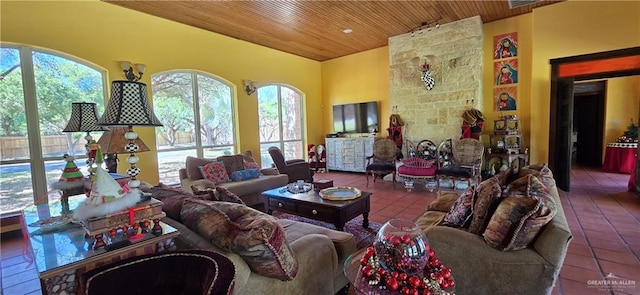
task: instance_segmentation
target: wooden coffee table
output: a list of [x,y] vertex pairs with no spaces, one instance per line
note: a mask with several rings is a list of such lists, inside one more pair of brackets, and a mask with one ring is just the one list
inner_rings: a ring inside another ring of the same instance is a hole
[[304,193],[290,193],[285,186],[263,192],[262,195],[264,197],[265,211],[270,215],[274,210],[334,224],[338,230],[343,231],[345,223],[361,214],[363,217],[363,227],[368,228],[369,224],[368,219],[368,215],[370,211],[370,192],[362,192],[360,197],[352,200],[340,201],[326,200],[321,198],[318,192],[314,190]]

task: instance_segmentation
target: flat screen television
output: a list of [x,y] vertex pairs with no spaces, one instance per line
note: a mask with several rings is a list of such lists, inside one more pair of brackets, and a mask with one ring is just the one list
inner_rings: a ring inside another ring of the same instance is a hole
[[333,117],[334,133],[370,133],[374,131],[378,131],[378,108],[376,100],[371,102],[355,103],[350,104],[336,105],[333,106]]

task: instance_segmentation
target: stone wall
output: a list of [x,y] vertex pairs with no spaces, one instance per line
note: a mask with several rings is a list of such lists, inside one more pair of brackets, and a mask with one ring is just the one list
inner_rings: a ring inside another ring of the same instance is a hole
[[[437,145],[446,138],[459,138],[461,133],[462,113],[469,108],[479,108],[482,104],[483,31],[481,18],[477,16],[455,22],[441,25],[439,29],[417,33],[412,37],[409,33],[389,38],[390,78],[390,97],[391,113],[398,113],[404,121],[404,139],[415,143],[424,139],[430,139]],[[435,79],[435,85],[432,90],[427,90],[421,79],[422,73],[422,66],[425,62],[430,65],[431,74]]]

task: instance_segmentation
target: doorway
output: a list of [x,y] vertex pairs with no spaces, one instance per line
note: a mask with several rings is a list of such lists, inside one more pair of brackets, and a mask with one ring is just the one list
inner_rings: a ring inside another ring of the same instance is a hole
[[558,188],[568,192],[570,188],[571,156],[573,151],[572,138],[572,122],[574,110],[574,82],[636,75],[640,75],[640,46],[625,49],[561,58],[550,60],[551,68],[551,83],[550,104],[549,165],[554,174]]
[[577,164],[588,167],[598,168],[602,167],[604,131],[606,98],[606,81],[597,81],[599,82],[574,83],[573,123],[573,127],[571,139],[572,151],[572,165]]

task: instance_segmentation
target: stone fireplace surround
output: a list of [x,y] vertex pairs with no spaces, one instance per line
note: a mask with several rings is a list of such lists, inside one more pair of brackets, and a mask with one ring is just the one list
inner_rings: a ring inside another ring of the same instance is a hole
[[[413,37],[409,33],[389,38],[390,78],[390,98],[391,114],[397,113],[404,121],[404,152],[406,157],[407,141],[416,143],[424,139],[432,140],[436,145],[448,138],[459,138],[461,134],[462,115],[465,110],[482,106],[483,44],[482,22],[479,16],[469,18],[442,25],[437,29],[420,33],[416,32]],[[422,72],[422,65],[426,62],[430,67],[431,73],[435,80],[435,87],[428,91],[421,80]]]

